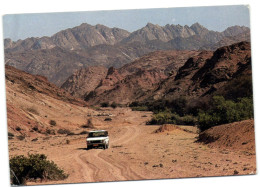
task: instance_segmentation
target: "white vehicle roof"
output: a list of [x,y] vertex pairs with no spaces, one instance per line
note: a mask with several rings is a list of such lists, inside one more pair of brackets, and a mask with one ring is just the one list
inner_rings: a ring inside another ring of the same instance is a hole
[[98,132],[107,132],[107,130],[92,130],[94,131],[89,131],[89,133]]

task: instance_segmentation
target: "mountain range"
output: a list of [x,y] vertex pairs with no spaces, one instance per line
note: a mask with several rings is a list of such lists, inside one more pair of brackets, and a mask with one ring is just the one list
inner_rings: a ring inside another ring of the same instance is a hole
[[[200,100],[200,98],[205,98],[210,97],[215,94],[225,95],[226,98],[239,98],[239,96],[250,95],[246,93],[251,89],[250,85],[252,73],[251,66],[251,50],[249,42],[242,42],[219,48],[215,51],[178,51],[174,50],[166,51],[158,51],[150,53],[118,69],[110,67],[106,74],[99,75],[95,78],[94,74],[89,74],[89,68],[85,71],[81,70],[73,74],[61,87],[69,92],[73,95],[83,98],[90,104],[95,105],[101,103],[115,103],[128,105],[133,102],[152,102],[158,100],[172,100],[183,96],[190,100]],[[86,89],[87,86],[95,89]],[[88,74],[91,78],[86,78]]]
[[99,66],[119,68],[151,52],[161,50],[215,50],[220,47],[243,41],[250,41],[250,29],[243,26],[235,26],[227,28],[225,31],[221,32],[212,31],[207,29],[198,23],[189,26],[171,25],[160,26],[149,23],[144,27],[131,33],[125,30],[117,28],[110,28],[99,24],[94,26],[84,23],[79,26],[61,31],[50,37],[32,38],[28,38],[24,40],[13,41],[10,39],[4,39],[5,53],[5,64],[12,66],[32,74],[45,76],[48,80],[57,85],[60,86],[74,73],[78,70],[93,66]]

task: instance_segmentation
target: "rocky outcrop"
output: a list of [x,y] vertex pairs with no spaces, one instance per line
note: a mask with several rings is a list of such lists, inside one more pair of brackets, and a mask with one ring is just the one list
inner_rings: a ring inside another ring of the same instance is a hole
[[66,90],[72,95],[78,97],[82,97],[86,94],[88,94],[93,90],[100,84],[101,80],[103,80],[107,74],[107,68],[100,66],[90,66],[92,67],[84,68],[83,68],[75,72],[62,84],[61,88],[65,89]]
[[174,74],[176,75],[177,71],[185,62],[189,57],[199,54],[199,51],[157,51],[146,55],[118,69],[110,68],[106,77],[101,81],[99,86],[92,92],[87,95],[85,95],[85,99],[91,104],[95,104],[103,102],[110,102],[114,101],[122,104],[126,104],[135,100],[142,99],[147,96],[147,94],[157,87],[160,82],[167,78],[169,74],[173,76]]
[[203,97],[217,91],[223,87],[227,83],[238,77],[246,74],[251,76],[251,52],[250,43],[246,42],[240,42],[232,45],[220,48],[213,53],[206,51],[199,54],[198,56],[188,59],[184,66],[180,68],[176,76],[174,77],[168,77],[158,88],[153,94],[152,98],[171,98],[183,96],[190,97],[196,97],[194,98]]
[[[242,42],[220,48],[214,52],[210,51],[194,52],[178,52],[174,51],[162,52],[155,52],[145,56],[117,70],[113,69],[107,77],[108,79],[102,80],[100,85],[93,91],[92,95],[89,95],[86,100],[93,105],[101,102],[117,102],[122,104],[126,104],[135,101],[143,102],[161,99],[169,99],[178,98],[182,96],[192,99],[196,99],[209,96],[215,93],[223,92],[222,88],[231,89],[226,86],[232,81],[244,75],[251,76],[251,54],[250,43],[246,42]],[[182,57],[186,61],[179,61]]]

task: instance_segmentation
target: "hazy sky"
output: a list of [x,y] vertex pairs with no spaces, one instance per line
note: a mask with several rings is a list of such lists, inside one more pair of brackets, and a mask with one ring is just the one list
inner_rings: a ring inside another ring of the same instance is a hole
[[235,6],[222,6],[175,8],[146,9],[126,10],[104,11],[73,12],[60,13],[28,14],[21,14],[5,15],[3,18],[4,38],[10,38],[15,41],[19,39],[24,39],[30,37],[35,37],[50,36],[61,30],[74,27],[79,25],[82,23],[88,23],[92,25],[101,24],[111,27],[118,27],[132,32],[145,26],[149,22],[163,26],[167,24],[174,24],[187,25],[189,26],[198,21],[202,25],[211,30],[222,31],[230,26],[237,25],[250,27],[249,14],[249,7],[242,5],[237,5]]

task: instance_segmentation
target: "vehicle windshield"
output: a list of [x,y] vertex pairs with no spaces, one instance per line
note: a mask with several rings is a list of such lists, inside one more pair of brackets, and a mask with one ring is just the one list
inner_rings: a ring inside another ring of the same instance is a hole
[[89,137],[107,137],[108,136],[108,132],[104,131],[106,132],[90,132],[88,136]]

